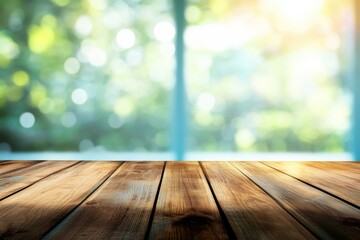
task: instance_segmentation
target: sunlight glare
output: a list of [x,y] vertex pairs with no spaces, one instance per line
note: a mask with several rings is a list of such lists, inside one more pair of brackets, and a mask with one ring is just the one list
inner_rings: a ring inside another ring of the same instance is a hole
[[123,29],[119,31],[116,36],[116,41],[119,46],[124,49],[128,49],[134,46],[134,45],[136,41],[136,37],[134,33],[131,29]]
[[264,1],[265,6],[272,10],[275,10],[279,15],[281,19],[284,23],[290,27],[294,27],[297,30],[302,28],[309,23],[311,23],[314,17],[315,17],[320,13],[322,9],[324,4],[324,0],[277,0],[273,1],[265,0]]

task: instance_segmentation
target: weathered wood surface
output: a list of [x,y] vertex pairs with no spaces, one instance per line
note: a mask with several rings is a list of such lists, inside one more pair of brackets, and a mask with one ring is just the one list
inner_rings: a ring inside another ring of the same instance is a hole
[[342,176],[342,181],[334,181],[338,176],[338,174],[331,171],[326,170],[318,168],[313,166],[309,166],[302,163],[296,162],[269,162],[265,163],[265,164],[277,169],[296,178],[314,186],[320,188],[345,200],[359,207],[360,207],[360,178],[353,178],[346,176]]
[[111,174],[119,166],[119,162],[84,162],[54,174],[49,177],[38,182],[25,190],[20,192],[5,199],[0,202],[0,239],[38,239],[44,236],[49,231],[64,217],[79,204]]
[[4,162],[0,162],[0,175],[12,171],[20,169],[33,165],[37,163],[40,163],[40,161],[2,161]]
[[0,175],[0,200],[12,194],[33,184],[42,179],[63,169],[71,166],[77,163],[73,161],[58,161],[54,162],[48,161],[46,162],[38,163],[29,167],[20,169],[15,171],[13,171]]
[[360,168],[358,168],[359,164],[351,162],[303,162],[303,164],[321,169],[339,174],[346,177],[350,177],[355,179],[358,180],[360,179]]
[[198,162],[189,162],[185,163],[177,162],[168,162],[165,171],[156,207],[154,219],[151,228],[150,239],[226,239],[228,238],[216,204],[201,168]]
[[114,239],[118,238],[125,239],[144,239],[147,229],[161,177],[164,165],[164,162],[126,162],[110,177],[106,183],[84,202],[57,227],[45,239],[53,239]]
[[295,163],[277,162],[165,162],[79,162],[51,161],[41,162],[5,161],[0,163],[0,239],[189,239],[359,239],[360,233],[359,183],[360,163],[307,162]]
[[204,169],[218,201],[238,239],[261,239],[265,238],[282,239],[313,239],[312,234],[310,233],[290,215],[282,208],[268,195],[245,176],[237,169],[229,163],[211,162],[203,162]]
[[324,239],[358,239],[360,235],[360,210],[322,191],[312,187],[294,178],[280,172],[264,164],[252,162],[253,163],[235,162],[234,165],[254,182],[263,189],[270,195],[285,209],[319,238]]

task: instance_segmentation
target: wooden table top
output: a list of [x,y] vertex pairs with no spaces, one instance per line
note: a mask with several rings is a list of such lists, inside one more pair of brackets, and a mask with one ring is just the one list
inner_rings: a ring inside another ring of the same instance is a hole
[[1,161],[0,166],[0,239],[242,239],[360,239],[360,164],[352,162],[129,162],[23,161]]

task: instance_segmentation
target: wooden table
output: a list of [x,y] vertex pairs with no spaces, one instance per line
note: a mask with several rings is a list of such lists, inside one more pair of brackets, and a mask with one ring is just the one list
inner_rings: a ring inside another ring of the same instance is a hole
[[360,164],[347,162],[103,162],[47,161],[2,161],[0,165],[0,239],[168,239],[344,239],[360,239]]

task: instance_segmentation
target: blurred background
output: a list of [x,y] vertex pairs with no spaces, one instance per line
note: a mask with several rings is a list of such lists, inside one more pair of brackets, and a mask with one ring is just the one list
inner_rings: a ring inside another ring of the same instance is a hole
[[[138,152],[167,152],[171,150],[172,96],[174,85],[175,49],[174,40],[176,32],[173,14],[176,9],[172,1],[156,0],[36,0],[30,1],[13,0],[0,2],[0,151],[85,151],[96,150]],[[187,146],[188,151],[208,152],[348,152],[352,97],[349,68],[353,48],[354,28],[352,0],[188,0],[185,12],[186,26],[184,38],[186,52],[185,65],[185,77],[187,96]]]

